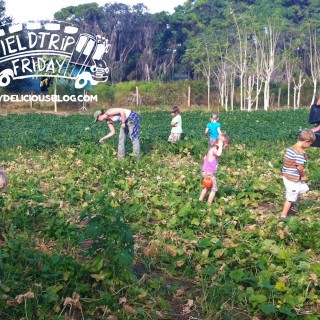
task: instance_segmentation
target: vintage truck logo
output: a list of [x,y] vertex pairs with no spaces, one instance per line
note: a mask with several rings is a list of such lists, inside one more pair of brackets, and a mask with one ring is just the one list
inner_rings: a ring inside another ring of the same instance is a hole
[[77,26],[63,22],[49,21],[41,21],[39,22],[30,22],[6,26],[0,29],[0,87],[5,87],[10,84],[12,80],[18,79],[40,77],[48,76],[49,77],[70,79],[75,81],[75,88],[79,89],[83,88],[88,84],[94,85],[108,80],[109,69],[105,60],[109,51],[110,45],[107,39],[101,36],[87,33],[81,33]]

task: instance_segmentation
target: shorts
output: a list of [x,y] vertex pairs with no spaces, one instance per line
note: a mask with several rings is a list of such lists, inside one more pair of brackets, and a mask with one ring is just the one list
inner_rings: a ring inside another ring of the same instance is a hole
[[[211,188],[207,188],[205,189],[213,191],[217,192],[218,190],[217,181],[215,175],[213,175],[209,174],[209,175],[212,179],[213,184]],[[207,175],[208,177],[208,174],[206,174],[203,172],[202,171],[202,176],[204,179]]]
[[290,202],[294,202],[297,201],[299,195],[308,191],[309,191],[309,188],[306,182],[302,181],[298,181],[298,182],[291,181],[284,177],[283,176],[283,180],[286,190],[286,200]]
[[174,143],[179,141],[180,140],[181,134],[179,133],[171,133],[168,139],[169,142]]

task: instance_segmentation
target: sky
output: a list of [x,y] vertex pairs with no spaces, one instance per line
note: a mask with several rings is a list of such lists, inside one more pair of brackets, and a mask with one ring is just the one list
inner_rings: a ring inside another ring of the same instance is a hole
[[143,3],[148,8],[151,13],[154,13],[162,11],[166,11],[170,13],[174,13],[174,8],[183,4],[187,0],[121,0],[117,1],[113,0],[107,1],[109,0],[5,0],[6,6],[6,15],[12,17],[15,23],[42,20],[52,20],[54,13],[67,6],[75,6],[87,3],[95,2],[102,6],[106,3],[122,3],[131,6],[139,3]]

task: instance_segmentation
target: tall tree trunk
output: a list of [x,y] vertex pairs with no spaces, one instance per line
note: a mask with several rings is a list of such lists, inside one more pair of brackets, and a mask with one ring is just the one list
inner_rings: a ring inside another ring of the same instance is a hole
[[235,87],[235,81],[234,76],[231,75],[230,80],[230,105],[232,112],[234,109],[234,103]]
[[269,79],[265,79],[264,86],[264,109],[266,112],[269,108],[270,98],[270,81]]
[[290,104],[290,100],[291,86],[291,81],[288,77],[287,88],[288,92],[287,93],[287,108],[289,109]]
[[210,109],[210,84],[211,86],[210,80],[210,76],[208,76],[207,79],[207,107],[209,111]]

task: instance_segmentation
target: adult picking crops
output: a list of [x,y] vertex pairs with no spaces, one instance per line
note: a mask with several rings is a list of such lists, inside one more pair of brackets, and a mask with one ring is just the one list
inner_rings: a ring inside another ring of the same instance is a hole
[[107,135],[99,139],[100,144],[104,141],[111,137],[115,134],[115,130],[114,123],[121,122],[119,137],[118,150],[118,158],[122,160],[125,156],[125,145],[126,139],[129,133],[132,143],[134,156],[138,157],[140,154],[140,142],[139,138],[140,124],[140,119],[138,115],[134,112],[128,109],[120,108],[111,108],[106,111],[102,110],[99,110],[94,113],[95,122],[101,122],[106,121],[110,131]]

